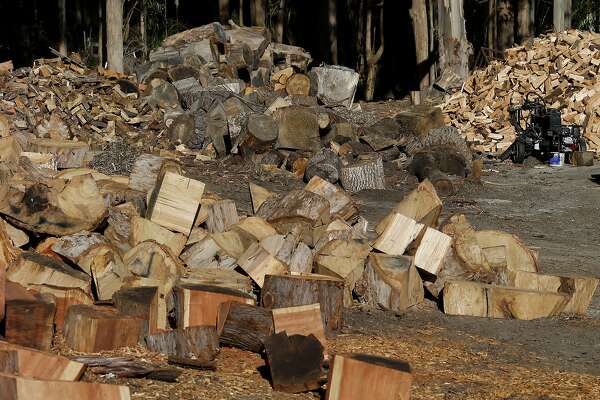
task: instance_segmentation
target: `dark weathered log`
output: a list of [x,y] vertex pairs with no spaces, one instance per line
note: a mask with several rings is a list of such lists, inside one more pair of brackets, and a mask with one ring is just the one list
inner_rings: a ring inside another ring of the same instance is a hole
[[165,331],[152,335],[146,336],[145,341],[149,350],[171,356],[175,356],[185,358],[191,358],[205,360],[213,360],[218,352],[218,340],[214,326],[200,326],[169,331]]
[[217,367],[216,362],[212,360],[208,360],[188,358],[180,357],[172,355],[168,357],[168,363],[179,366],[185,368],[189,368],[199,370],[205,370],[216,371]]
[[272,313],[269,310],[256,306],[229,301],[221,304],[219,308],[217,327],[220,343],[223,345],[230,346],[257,353],[261,353],[264,347],[264,340],[270,335],[274,333]]
[[331,149],[324,148],[318,152],[312,157],[309,160],[306,166],[304,177],[307,182],[311,180],[314,176],[318,176],[331,183],[335,183],[339,180],[341,164],[338,156]]
[[300,150],[316,151],[320,148],[319,127],[316,113],[308,108],[297,106],[292,106],[281,109],[276,112],[279,128],[277,143],[277,148]]
[[97,374],[113,374],[120,378],[143,378],[167,382],[176,382],[178,377],[181,375],[181,371],[176,369],[159,367],[151,364],[124,357],[105,357],[93,356],[82,356],[72,357],[73,360],[83,364],[90,368],[92,373]]
[[112,298],[114,305],[121,314],[133,317],[138,318],[144,321],[143,335],[155,333],[158,328],[157,324],[158,310],[159,305],[158,300],[159,293],[157,287],[139,287],[135,288],[123,288],[113,294]]

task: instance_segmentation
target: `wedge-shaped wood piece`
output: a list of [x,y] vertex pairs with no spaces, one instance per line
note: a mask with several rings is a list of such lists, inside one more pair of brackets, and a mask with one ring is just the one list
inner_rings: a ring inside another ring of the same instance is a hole
[[475,232],[477,242],[485,258],[492,269],[497,270],[505,269],[512,271],[521,270],[519,271],[538,272],[539,268],[534,252],[527,247],[517,236],[505,232],[489,230],[484,230]]
[[179,329],[167,331],[160,331],[155,334],[146,336],[145,341],[149,350],[170,356],[174,356],[182,358],[195,358],[206,361],[213,360],[218,352],[218,338],[216,334],[216,330],[214,326],[196,326],[183,329]]
[[75,399],[98,400],[130,400],[130,392],[128,386],[122,386],[96,383],[78,382],[38,380],[6,374],[0,374],[0,391],[3,395],[2,400],[54,400]]
[[261,353],[264,348],[264,340],[274,333],[273,322],[273,316],[270,310],[260,307],[235,301],[227,301],[219,305],[217,324],[217,333],[221,344],[257,353]]
[[330,204],[330,211],[331,219],[340,218],[345,221],[349,220],[358,214],[358,209],[352,200],[351,196],[339,187],[325,180],[318,176],[314,176],[305,187],[304,190],[317,194],[327,199]]
[[329,372],[326,396],[326,400],[342,400],[377,399],[409,400],[413,378],[409,364],[402,361],[364,354],[335,354]]
[[75,351],[91,353],[102,351],[134,346],[140,341],[143,331],[143,320],[121,314],[115,308],[100,306],[75,305],[70,307],[66,317],[64,335],[68,346]]
[[43,153],[49,153],[54,155],[57,163],[57,167],[61,169],[68,168],[76,168],[83,167],[86,154],[90,149],[87,143],[67,140],[41,139],[33,139],[29,141],[29,151]]
[[92,247],[101,243],[107,243],[107,240],[101,234],[82,231],[73,235],[69,235],[58,238],[56,242],[52,246],[52,251],[62,256],[75,263],[76,263],[82,254]]
[[122,287],[127,277],[131,275],[120,255],[119,250],[110,244],[103,243],[93,246],[79,257],[78,264],[80,268],[87,272],[92,276],[97,298],[102,301],[110,300],[113,294]]
[[413,257],[403,256],[391,256],[379,253],[370,253],[365,271],[365,275],[372,297],[370,300],[375,305],[383,306],[384,308],[396,311],[403,311],[412,306],[418,304],[423,301],[424,297],[423,283],[419,274],[415,266]]
[[571,295],[571,298],[563,310],[564,313],[571,313],[585,315],[594,294],[597,288],[599,279],[591,277],[573,277],[546,275],[523,271],[507,271],[507,285],[521,289],[565,293]]
[[325,329],[327,334],[340,330],[343,325],[343,281],[332,277],[315,274],[302,274],[300,275],[267,275],[261,294],[261,302],[264,307],[273,309],[308,305],[319,303]]
[[81,377],[85,370],[85,365],[54,354],[44,352],[3,341],[0,341],[0,351],[8,351],[16,353],[16,361],[18,373],[22,377],[27,378],[60,381],[77,381]]
[[114,293],[112,297],[113,303],[115,307],[121,314],[140,319],[144,321],[143,328],[143,335],[152,334],[158,332],[159,296],[157,287],[135,287],[133,288],[123,288]]
[[0,224],[0,320],[4,319],[5,311],[5,300],[6,280],[7,268],[18,256],[18,251],[12,244],[8,235],[5,224]]
[[496,318],[502,318],[526,320],[555,316],[562,312],[571,298],[569,294],[513,288],[466,281],[447,281],[444,288],[444,312],[451,315],[463,315]]
[[194,269],[209,268],[217,268],[217,263],[216,258],[218,254],[222,250],[221,248],[212,237],[207,237],[194,244],[183,252],[180,257],[183,262],[190,268]]
[[[314,227],[328,224],[330,220],[330,209],[329,202],[326,198],[314,193],[302,190],[295,190],[290,192],[278,201],[272,213],[268,216],[267,221],[273,224],[285,222],[302,221],[307,223]],[[280,231],[278,228],[279,233],[285,233]]]
[[252,244],[257,243],[256,239],[251,235],[235,227],[232,229],[227,231],[215,233],[211,235],[212,239],[221,250],[222,252],[235,259],[238,259]]
[[167,164],[171,165],[176,164],[176,162],[167,158],[150,154],[141,154],[136,159],[132,168],[129,181],[129,186],[133,189],[145,193],[150,192],[155,186],[161,171],[166,169],[163,165]]
[[179,328],[186,328],[192,326],[211,326],[216,327],[219,307],[222,302],[233,301],[254,305],[255,301],[253,297],[246,293],[216,286],[196,285],[191,285],[180,285],[175,288],[175,292],[177,299],[176,307],[177,323]]
[[310,248],[303,242],[299,242],[293,252],[290,260],[289,265],[290,272],[294,273],[310,273],[313,268],[313,254]]
[[327,347],[327,343],[323,323],[320,304],[317,303],[309,305],[272,309],[273,319],[273,324],[275,333],[286,332],[288,336],[295,335],[304,335],[302,336],[314,335],[321,343],[324,349]]
[[27,234],[23,231],[13,226],[0,218],[5,228],[9,238],[11,242],[14,247],[22,247],[29,243],[29,238]]
[[204,183],[170,172],[167,172],[158,184],[158,188],[155,195],[152,196],[148,204],[147,218],[156,223],[168,229],[188,235],[192,229],[204,190]]
[[7,279],[27,287],[31,285],[46,285],[64,288],[78,288],[87,293],[91,293],[90,282],[90,277],[84,273],[64,263],[53,258],[30,251],[20,253],[21,254],[15,263],[10,266],[7,272]]
[[210,233],[223,232],[227,230],[238,222],[239,218],[235,203],[233,200],[224,199],[216,202],[208,207],[206,225]]
[[442,267],[446,254],[449,252],[452,245],[452,238],[449,236],[433,228],[427,227],[415,254],[415,265],[419,268],[433,275],[437,275]]
[[271,191],[267,190],[267,189],[253,183],[249,183],[249,187],[251,199],[252,200],[253,212],[256,214],[261,205],[270,197],[274,195]]
[[323,346],[315,336],[287,335],[285,331],[267,337],[264,344],[273,387],[277,391],[282,391],[290,393],[296,393],[313,390],[320,388],[320,379],[323,372],[322,367],[324,355]]
[[243,231],[251,235],[258,241],[260,241],[266,237],[272,236],[277,234],[277,231],[267,222],[263,219],[259,217],[248,217],[240,220],[235,226],[235,228]]
[[4,327],[3,335],[7,341],[24,346],[44,350],[49,350],[51,346],[54,332],[54,316],[56,308],[52,296],[44,295],[29,291],[20,285],[12,282],[6,282],[6,297]]
[[149,240],[153,240],[159,244],[164,245],[170,249],[174,256],[178,256],[186,245],[187,237],[180,233],[174,233],[151,221],[147,219],[136,216],[133,216],[131,221],[129,241],[131,246],[133,247],[142,242]]
[[216,286],[244,292],[245,293],[252,293],[253,289],[251,279],[248,277],[236,271],[216,268],[206,268],[202,269],[196,269],[188,272],[178,280],[180,284],[194,284],[201,285]]
[[385,227],[373,245],[374,248],[390,255],[403,255],[408,247],[420,234],[424,227],[424,225],[417,222],[413,219],[398,213],[393,213],[387,220]]
[[269,274],[280,274],[284,273],[288,270],[287,266],[272,255],[257,243],[250,246],[238,260],[239,265],[253,280],[258,286],[262,288],[264,284],[265,276]]

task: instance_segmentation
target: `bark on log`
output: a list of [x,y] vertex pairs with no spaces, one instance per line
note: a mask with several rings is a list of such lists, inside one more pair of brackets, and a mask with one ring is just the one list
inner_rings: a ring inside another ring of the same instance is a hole
[[273,322],[273,317],[270,311],[264,308],[232,301],[228,301],[220,304],[219,308],[217,326],[217,333],[221,344],[257,353],[261,353],[264,347],[264,340],[274,333]]
[[376,157],[372,158],[364,159],[345,167],[341,167],[340,179],[341,183],[345,190],[354,193],[364,190],[371,189],[385,189],[385,185],[383,163],[380,157]]

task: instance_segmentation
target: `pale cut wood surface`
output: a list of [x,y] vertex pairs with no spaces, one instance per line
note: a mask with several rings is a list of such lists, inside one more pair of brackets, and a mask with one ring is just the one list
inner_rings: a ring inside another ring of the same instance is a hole
[[443,265],[444,258],[450,249],[452,244],[452,238],[449,236],[433,228],[427,227],[415,255],[415,264],[417,267],[426,271],[433,275],[437,275],[442,267]]
[[386,227],[383,230],[381,234],[373,244],[374,248],[390,255],[403,255],[408,247],[419,235],[424,227],[424,225],[416,222],[415,220],[398,213],[393,213],[391,217],[388,219]]
[[307,336],[312,334],[320,341],[324,348],[328,347],[321,314],[321,305],[317,303],[315,304],[274,309],[272,310],[274,327],[275,333],[277,333],[285,331],[289,336],[297,334]]

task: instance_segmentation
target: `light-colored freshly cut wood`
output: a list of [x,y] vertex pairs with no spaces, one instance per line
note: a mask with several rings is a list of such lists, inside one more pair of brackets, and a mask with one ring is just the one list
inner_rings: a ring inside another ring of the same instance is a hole
[[507,271],[507,286],[523,289],[564,293],[571,295],[571,298],[563,310],[563,313],[571,313],[585,315],[594,294],[597,288],[599,279],[591,277],[570,277],[540,274],[523,271]]
[[328,347],[321,314],[321,307],[319,303],[309,305],[272,309],[273,319],[273,324],[275,333],[286,332],[288,336],[295,335],[300,335],[307,336],[312,334],[320,341],[324,348]]
[[67,345],[75,351],[91,353],[127,347],[135,346],[141,338],[143,331],[143,319],[126,316],[109,307],[80,305],[75,305],[69,308],[65,322],[64,334]]
[[302,190],[295,190],[290,192],[278,201],[272,213],[267,217],[267,221],[272,224],[289,221],[304,221],[308,223],[313,227],[328,224],[330,221],[330,208],[328,200],[321,196],[314,193]]
[[171,165],[175,164],[175,161],[160,156],[149,154],[141,154],[136,159],[132,168],[129,181],[129,185],[131,189],[146,193],[150,192],[154,188],[159,176],[161,169],[164,169],[162,164],[167,164]]
[[382,159],[378,156],[359,160],[350,165],[341,168],[340,177],[340,181],[344,189],[352,193],[355,193],[363,190],[372,189],[385,189],[385,178]]
[[155,198],[152,198],[148,205],[147,218],[156,223],[170,230],[182,233],[187,236],[192,229],[204,190],[204,183],[181,176],[171,172],[167,172],[162,180],[159,184]]
[[263,219],[259,217],[248,217],[240,220],[235,226],[235,228],[243,231],[251,235],[258,241],[260,241],[266,237],[272,236],[277,234],[277,231],[267,222]]
[[51,139],[37,138],[29,141],[29,151],[43,153],[50,153],[54,155],[57,163],[57,167],[61,169],[68,168],[76,168],[83,167],[86,154],[90,149],[87,143],[67,140],[59,140]]
[[296,73],[288,78],[286,82],[285,87],[287,94],[291,96],[308,96],[310,91],[311,85],[310,79],[307,75],[300,73]]
[[433,275],[437,275],[442,267],[444,259],[452,245],[452,238],[449,236],[433,228],[427,227],[415,254],[415,265],[419,268]]
[[194,285],[180,285],[175,288],[175,293],[177,298],[176,311],[178,328],[186,328],[192,326],[212,326],[216,328],[218,313],[220,304],[229,301],[234,301],[246,304],[254,305],[255,301],[253,297],[246,293],[234,290],[216,286]]
[[152,240],[162,245],[164,245],[171,250],[174,256],[178,256],[186,245],[187,237],[180,233],[172,232],[149,220],[138,216],[133,216],[131,220],[129,243],[133,247],[140,243],[148,240]]
[[[52,251],[68,259],[72,262],[76,263],[81,255],[92,247],[102,243],[107,243],[106,239],[101,234],[84,231],[75,234],[61,237],[56,242],[52,244]],[[91,271],[87,270],[88,274]]]
[[511,271],[516,271],[539,272],[538,263],[532,251],[516,236],[505,232],[489,230],[477,231],[475,235],[478,244],[491,267],[496,270],[504,268]]
[[96,183],[91,175],[83,175],[72,178],[69,182],[57,196],[57,206],[69,217],[85,221],[99,221],[105,216],[107,209],[97,187]]
[[463,315],[483,317],[528,320],[555,316],[562,312],[570,299],[570,295],[563,293],[522,289],[484,284],[479,282],[459,281],[447,281],[444,288],[444,312],[451,315]]
[[288,270],[287,266],[272,255],[257,243],[255,243],[249,247],[246,251],[238,260],[239,265],[253,280],[259,287],[263,287],[265,276],[268,274],[281,274],[287,272]]
[[22,149],[15,137],[10,136],[0,138],[0,161],[11,163],[16,163],[22,152]]
[[238,222],[239,218],[234,200],[219,200],[208,208],[208,216],[206,221],[206,225],[210,233],[223,232],[227,230]]
[[216,286],[244,292],[251,294],[253,290],[252,283],[250,278],[236,271],[213,268],[207,268],[203,269],[197,269],[186,272],[184,276],[180,278],[179,283],[182,284],[203,285]]
[[256,242],[255,238],[251,235],[241,230],[234,227],[234,229],[218,233],[214,233],[211,237],[212,239],[223,252],[234,259],[238,259],[250,246]]
[[266,199],[274,195],[273,193],[265,188],[250,182],[249,185],[250,194],[252,202],[253,212],[256,214],[261,205],[265,202]]
[[54,324],[57,331],[63,331],[65,318],[68,310],[72,305],[81,304],[90,305],[94,303],[94,299],[91,293],[87,293],[78,288],[63,288],[46,285],[30,285],[29,288],[43,295],[47,294],[53,296],[55,305]]
[[409,364],[404,362],[372,355],[358,354],[350,354],[346,355],[336,354],[333,358],[328,377],[327,389],[325,399],[330,400],[348,400],[381,399],[410,400],[411,387],[413,379]]
[[0,223],[3,224],[9,237],[11,242],[14,247],[22,247],[29,243],[29,236],[23,231],[13,226],[0,218]]
[[425,226],[417,222],[413,219],[398,213],[393,213],[387,222],[381,233],[372,246],[378,250],[390,255],[403,255],[408,247],[421,233]]
[[303,273],[308,273],[312,272],[313,266],[313,254],[310,248],[303,242],[299,242],[297,246],[293,251],[292,256],[290,260],[289,265],[290,272]]
[[102,301],[106,301],[111,299],[113,294],[122,287],[127,277],[131,274],[122,259],[119,252],[113,245],[102,243],[92,247],[81,255],[78,261],[78,266],[91,275],[95,286],[97,298]]
[[183,252],[180,257],[183,262],[189,267],[193,269],[208,268],[216,268],[217,264],[216,256],[222,248],[216,243],[214,239],[210,237],[206,237],[206,238],[193,245]]
[[18,254],[17,250],[10,241],[5,224],[0,224],[0,320],[4,319],[5,311],[5,297],[6,283],[7,267],[17,258]]
[[393,256],[377,253],[370,253],[365,270],[365,275],[368,285],[370,301],[374,306],[381,306],[387,309],[395,311],[404,311],[408,308],[422,302],[424,298],[423,282],[415,266],[413,257],[403,256]]
[[83,374],[86,368],[84,364],[50,353],[44,352],[3,341],[0,341],[0,351],[9,351],[17,353],[17,362],[18,372],[21,377],[26,378],[39,379],[57,381],[77,381]]
[[317,194],[327,199],[330,204],[330,215],[332,220],[339,218],[345,221],[348,221],[358,214],[358,210],[350,195],[335,185],[334,185],[318,176],[314,176],[305,187],[304,190]]

